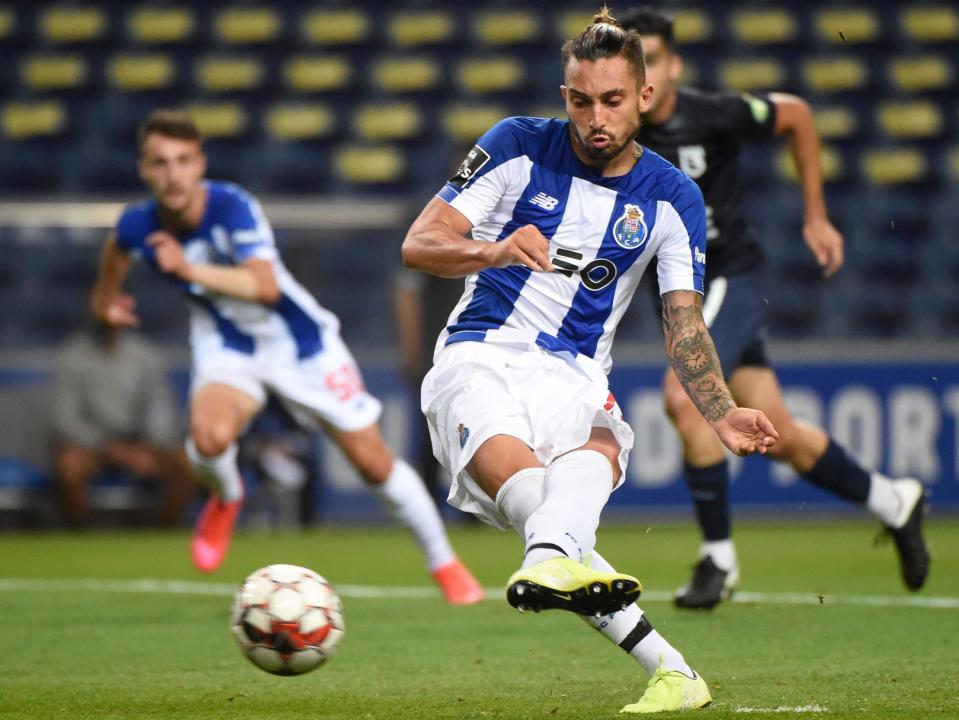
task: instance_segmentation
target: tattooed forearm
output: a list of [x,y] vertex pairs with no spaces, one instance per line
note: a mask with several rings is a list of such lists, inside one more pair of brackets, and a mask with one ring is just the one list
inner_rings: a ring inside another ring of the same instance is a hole
[[702,318],[702,297],[697,293],[682,291],[666,293],[663,297],[663,319],[666,355],[683,388],[706,419],[713,423],[723,418],[729,410],[736,406],[724,381],[720,364],[714,345]]

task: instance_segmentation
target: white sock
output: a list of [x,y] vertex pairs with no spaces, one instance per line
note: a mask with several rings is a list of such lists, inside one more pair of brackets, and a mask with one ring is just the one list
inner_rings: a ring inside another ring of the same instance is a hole
[[878,472],[873,472],[869,475],[871,480],[866,505],[870,512],[885,525],[893,527],[900,527],[907,520],[912,507],[905,507],[903,499],[896,490],[896,481]]
[[396,458],[386,483],[371,486],[391,516],[410,529],[425,555],[428,567],[431,572],[452,562],[456,557],[450,544],[438,510],[419,475],[402,459]]
[[210,458],[200,454],[192,437],[188,437],[185,444],[186,451],[199,481],[226,503],[242,499],[244,495],[242,479],[236,461],[238,448],[236,443],[232,443],[220,456]]
[[508,479],[498,490],[495,500],[496,505],[499,510],[507,519],[521,537],[525,539],[525,525],[528,518],[542,504],[545,473],[544,467],[522,469]]
[[[678,651],[672,646],[650,625],[641,608],[634,603],[626,608],[600,618],[581,616],[585,622],[597,630],[605,637],[629,653],[651,676],[660,665],[668,671],[676,670],[693,679],[695,674]],[[585,561],[592,569],[610,572],[616,571],[595,549]]]
[[526,549],[541,543],[556,546],[563,551],[548,548],[534,548],[526,554],[523,567],[563,554],[579,562],[594,549],[600,516],[612,490],[612,466],[605,456],[595,450],[578,450],[562,456],[553,462],[545,471],[544,499],[540,506],[530,515],[525,524]]
[[738,566],[737,558],[734,544],[731,539],[717,541],[705,541],[700,545],[699,558],[701,559],[707,556],[711,557],[715,565],[721,570],[729,572]]

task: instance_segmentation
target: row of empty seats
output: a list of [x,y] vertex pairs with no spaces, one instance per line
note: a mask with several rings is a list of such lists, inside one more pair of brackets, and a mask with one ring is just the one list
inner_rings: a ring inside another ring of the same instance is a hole
[[[118,4],[47,5],[23,2],[0,6],[0,41],[21,37],[55,45],[101,42],[117,38],[143,45],[161,45],[211,41],[233,46],[297,42],[321,45],[373,44],[386,42],[402,48],[442,44],[459,45],[465,39],[478,44],[495,47],[566,39],[589,22],[593,12],[583,10],[582,3],[556,3],[537,7],[532,4],[478,10],[468,3],[449,3],[439,9],[413,3],[365,3],[360,7],[303,7],[291,1],[278,4],[228,2],[201,8],[188,4]],[[822,44],[864,44],[888,41],[924,44],[949,43],[959,39],[959,9],[942,1],[899,8],[893,3],[850,2],[838,6],[820,2],[809,7],[794,3],[724,10],[718,3],[674,9],[678,38],[684,44],[736,43],[761,46],[815,42]]]

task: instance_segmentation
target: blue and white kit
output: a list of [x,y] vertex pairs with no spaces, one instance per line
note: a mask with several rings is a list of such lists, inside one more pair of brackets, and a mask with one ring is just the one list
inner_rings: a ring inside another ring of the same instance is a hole
[[[206,180],[207,204],[202,221],[196,229],[179,237],[187,262],[237,267],[252,258],[271,262],[282,299],[274,306],[229,297],[171,277],[190,304],[190,341],[192,353],[192,392],[212,382],[228,384],[263,402],[271,391],[304,426],[315,427],[318,418],[344,430],[357,430],[373,424],[379,418],[381,403],[366,392],[354,359],[339,336],[339,320],[321,305],[291,275],[279,257],[271,228],[257,200],[238,185]],[[156,199],[126,207],[115,229],[117,247],[142,258],[158,272],[154,251],[146,242],[152,233],[163,229]]]
[[475,241],[498,242],[525,225],[532,224],[549,240],[549,255],[556,272],[542,273],[517,265],[483,270],[466,278],[465,291],[437,342],[434,365],[422,388],[422,408],[428,419],[435,455],[453,476],[450,503],[503,528],[505,520],[464,469],[477,448],[495,434],[509,434],[526,442],[544,465],[587,442],[592,426],[609,427],[621,446],[620,464],[623,469],[634,437],[609,392],[606,376],[611,366],[610,351],[616,329],[650,260],[656,256],[660,293],[686,289],[702,293],[706,255],[705,210],[701,193],[693,181],[659,156],[645,149],[629,173],[608,178],[580,161],[573,152],[568,120],[515,117],[501,121],[482,137],[438,196],[469,220]]

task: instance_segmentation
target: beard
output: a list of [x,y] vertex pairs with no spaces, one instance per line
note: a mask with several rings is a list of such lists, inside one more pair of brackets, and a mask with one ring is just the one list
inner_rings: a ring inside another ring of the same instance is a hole
[[[589,164],[600,167],[604,166],[620,155],[633,141],[639,130],[640,124],[638,120],[635,129],[630,132],[628,131],[621,138],[609,132],[591,132],[584,137],[575,126],[571,124],[575,141],[578,146],[589,160]],[[590,141],[591,137],[604,136],[608,139],[608,144],[604,147],[596,147]]]

